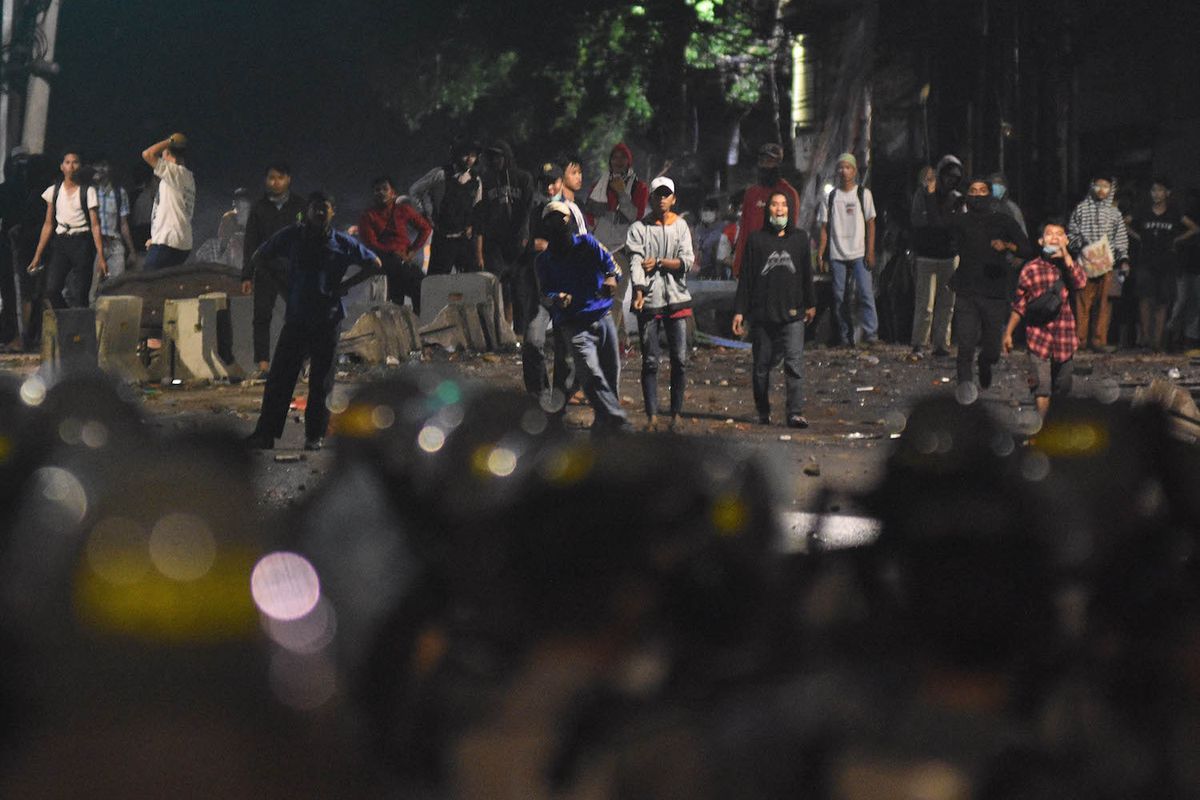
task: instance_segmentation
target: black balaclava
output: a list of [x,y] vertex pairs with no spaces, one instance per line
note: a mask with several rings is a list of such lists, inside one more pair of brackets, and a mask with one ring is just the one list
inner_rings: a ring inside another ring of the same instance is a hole
[[569,249],[574,239],[571,229],[571,221],[563,214],[550,214],[543,222],[543,227],[549,249],[557,253],[561,253]]
[[765,187],[772,187],[776,185],[782,176],[782,169],[780,165],[776,165],[771,167],[758,166],[758,180],[759,184]]

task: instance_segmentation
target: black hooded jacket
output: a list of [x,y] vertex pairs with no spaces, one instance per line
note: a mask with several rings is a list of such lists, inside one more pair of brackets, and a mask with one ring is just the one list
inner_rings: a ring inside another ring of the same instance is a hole
[[943,259],[953,258],[956,254],[954,236],[949,224],[950,214],[960,206],[962,196],[958,191],[945,188],[944,177],[946,172],[955,167],[962,172],[961,162],[955,156],[944,156],[937,165],[937,187],[932,194],[927,192],[924,186],[919,186],[913,200],[911,214],[913,250],[917,256],[928,258]]
[[530,238],[529,217],[534,198],[534,183],[531,175],[516,165],[511,148],[507,142],[497,140],[493,146],[504,154],[505,168],[498,170],[488,169],[483,175],[482,199],[475,211],[475,232],[484,236],[485,247],[498,246],[508,260],[514,260],[521,254],[521,244]]

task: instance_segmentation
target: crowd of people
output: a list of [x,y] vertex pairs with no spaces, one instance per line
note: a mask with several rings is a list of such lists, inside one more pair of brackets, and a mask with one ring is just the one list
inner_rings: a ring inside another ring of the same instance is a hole
[[[685,409],[692,298],[688,278],[737,280],[733,311],[722,321],[752,345],[754,399],[760,421],[769,425],[771,370],[782,363],[786,381],[786,425],[804,428],[804,349],[818,305],[814,274],[829,273],[834,346],[874,347],[880,344],[878,216],[874,196],[861,179],[856,154],[845,152],[835,160],[836,183],[816,205],[815,236],[799,225],[801,195],[783,176],[784,149],[770,142],[758,149],[757,180],[728,201],[716,196],[680,199],[669,175],[639,176],[631,148],[618,142],[597,178],[587,183],[583,158],[569,154],[546,162],[532,173],[521,168],[509,143],[460,140],[450,146],[447,161],[418,178],[404,195],[394,179],[384,174],[371,181],[372,203],[348,229],[386,276],[388,300],[420,311],[424,275],[487,271],[501,281],[504,319],[521,339],[524,386],[548,408],[559,410],[580,391],[592,403],[600,429],[629,425],[617,388],[623,356],[630,352],[627,312],[637,321],[644,414],[649,429],[659,427],[658,370],[665,343],[670,369],[669,427],[676,427]],[[990,387],[996,362],[1023,337],[1030,355],[1029,383],[1043,410],[1051,393],[1070,392],[1071,360],[1079,347],[1112,353],[1110,330],[1114,307],[1123,326],[1136,330],[1136,346],[1157,351],[1195,346],[1200,338],[1200,268],[1188,242],[1200,229],[1172,198],[1170,181],[1155,177],[1146,203],[1125,215],[1114,202],[1112,177],[1098,175],[1067,219],[1042,219],[1031,231],[1002,174],[965,177],[962,161],[948,154],[921,173],[909,214],[913,313],[910,360],[955,355],[960,399],[971,400]],[[113,181],[106,161],[84,168],[78,152],[67,152],[60,165],[61,179],[39,193],[45,213],[27,267],[3,282],[4,339],[29,347],[39,301],[55,308],[88,305],[100,281],[124,273],[135,251],[129,194]],[[239,188],[213,239],[197,255],[240,267],[244,293],[254,295],[254,356],[261,378],[271,377],[270,322],[278,297],[299,303],[287,277],[300,256],[264,246],[285,228],[305,225],[309,205],[291,189],[291,167],[279,160],[266,166],[262,197]],[[183,263],[191,255],[195,181],[187,165],[187,138],[177,133],[141,153],[157,179],[141,270],[155,270]],[[12,323],[24,298],[25,341],[16,341]],[[330,201],[323,225],[332,226],[333,197]]]

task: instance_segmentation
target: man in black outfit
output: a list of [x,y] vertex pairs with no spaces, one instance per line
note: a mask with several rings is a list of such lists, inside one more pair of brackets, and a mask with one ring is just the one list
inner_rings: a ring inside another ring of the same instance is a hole
[[[305,415],[305,450],[320,450],[329,420],[326,398],[332,389],[335,375],[333,367],[339,324],[345,314],[341,299],[350,287],[382,271],[381,261],[375,254],[351,237],[332,228],[333,199],[321,192],[309,194],[304,222],[285,227],[263,244],[253,256],[257,263],[279,257],[287,262],[285,289],[287,304],[285,321],[268,374],[259,420],[254,431],[246,440],[247,446],[258,449],[271,449],[282,434],[293,392],[305,357],[310,359],[309,393]],[[347,268],[356,264],[363,268],[354,276],[343,281]]]
[[478,261],[476,247],[473,239],[475,207],[482,200],[482,183],[476,164],[480,150],[479,145],[469,141],[460,141],[451,146],[449,164],[432,170],[411,186],[409,194],[424,216],[432,222],[434,230],[427,274],[449,274],[456,269],[459,273],[478,271],[482,268]]
[[[1026,236],[1013,218],[996,207],[988,182],[981,177],[969,180],[963,209],[944,215],[943,206],[930,204],[932,224],[949,223],[960,262],[949,283],[956,295],[953,322],[958,343],[957,360],[957,379],[960,386],[969,386],[974,379],[975,355],[978,347],[978,387],[986,390],[992,384],[992,368],[999,361],[1004,330],[1010,310],[1012,280],[1009,253],[1023,260],[1035,254]],[[975,394],[969,389],[963,396],[970,398]]]
[[265,175],[265,193],[251,208],[244,236],[243,251],[242,294],[254,293],[253,334],[254,357],[263,376],[269,370],[270,350],[270,328],[276,297],[280,295],[282,275],[287,267],[286,262],[277,259],[256,264],[253,257],[258,248],[281,229],[304,220],[305,202],[301,197],[292,194],[290,168],[285,162],[277,161],[268,166]]

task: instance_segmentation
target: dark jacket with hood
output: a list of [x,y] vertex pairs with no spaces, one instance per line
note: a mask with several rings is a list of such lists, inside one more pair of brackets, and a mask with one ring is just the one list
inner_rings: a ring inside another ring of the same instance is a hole
[[739,277],[735,301],[735,313],[747,316],[752,324],[766,323],[779,324],[803,321],[805,310],[816,306],[811,257],[811,244],[808,235],[789,219],[782,238],[768,221],[761,229],[750,234],[746,241],[743,264]]
[[534,200],[534,183],[531,175],[516,165],[510,145],[506,141],[497,140],[492,146],[503,154],[506,166],[499,170],[487,169],[482,180],[482,200],[475,210],[475,233],[484,235],[484,248],[498,247],[507,260],[514,261],[521,255],[521,244],[530,238],[529,220],[531,207]]
[[962,173],[962,164],[954,155],[946,155],[937,163],[937,187],[931,195],[923,186],[919,186],[912,202],[911,219],[913,230],[913,249],[916,255],[925,258],[948,259],[956,256],[954,234],[949,224],[950,214],[960,205],[962,196],[957,190],[946,186],[945,175],[950,168],[955,167]]
[[[954,234],[954,247],[961,260],[949,284],[954,291],[997,299],[1010,298],[1014,269],[1007,254],[1012,251],[996,251],[990,243],[997,240],[1018,245],[1014,256],[1021,259],[1031,258],[1036,254],[1019,225],[1008,215],[998,209],[998,203],[991,197],[964,197],[965,207],[954,211],[947,219],[935,217],[937,224],[947,224]],[[937,206],[933,204],[933,210],[941,212]]]

